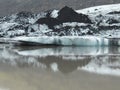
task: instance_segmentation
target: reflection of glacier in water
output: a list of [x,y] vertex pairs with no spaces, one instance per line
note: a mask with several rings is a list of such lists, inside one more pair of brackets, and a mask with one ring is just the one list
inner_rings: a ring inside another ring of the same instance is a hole
[[19,48],[14,47],[10,49],[11,48],[5,48],[0,50],[1,54],[0,52],[0,63],[3,63],[13,65],[22,68],[34,67],[46,69],[49,69],[55,72],[58,71],[59,71],[65,74],[65,73],[69,73],[78,70],[83,70],[87,71],[101,74],[105,74],[120,75],[120,55],[119,48],[117,47],[54,47],[50,46],[52,47],[17,47]]
[[37,56],[43,57],[50,56],[64,56],[62,57],[67,56],[71,56],[75,57],[73,56],[86,55],[94,55],[107,54],[108,52],[108,47],[51,47],[47,48],[49,47],[45,48],[47,47],[39,49],[31,50],[21,50],[17,52],[21,55]]

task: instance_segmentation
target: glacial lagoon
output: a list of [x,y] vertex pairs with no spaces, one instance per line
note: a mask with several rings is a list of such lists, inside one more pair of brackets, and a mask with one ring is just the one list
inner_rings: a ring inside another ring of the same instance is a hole
[[120,47],[85,47],[65,46],[66,47],[60,46],[13,46],[6,44],[0,44],[0,90],[119,90],[120,76]]

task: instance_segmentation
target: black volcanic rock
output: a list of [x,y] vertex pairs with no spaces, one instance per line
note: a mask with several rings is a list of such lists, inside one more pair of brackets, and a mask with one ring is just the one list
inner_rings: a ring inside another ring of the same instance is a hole
[[90,19],[89,19],[87,15],[81,14],[79,14],[73,10],[73,9],[66,6],[65,7],[61,9],[58,13],[58,17],[57,17],[59,21],[64,22],[77,22],[88,23],[92,23]]
[[119,23],[119,21],[115,19],[110,19],[106,22],[110,24],[114,24]]
[[62,8],[58,13],[58,17],[56,18],[49,17],[51,16],[49,14],[51,13],[47,14],[48,15],[44,18],[37,19],[39,20],[35,22],[39,24],[44,24],[48,25],[49,28],[53,29],[55,25],[57,25],[68,22],[76,22],[83,23],[87,23],[91,24],[92,23],[88,16],[83,14],[79,14],[73,10],[73,9],[66,6]]
[[48,25],[49,28],[53,29],[54,25],[60,24],[58,20],[55,18],[40,18],[36,23],[40,24],[44,24]]

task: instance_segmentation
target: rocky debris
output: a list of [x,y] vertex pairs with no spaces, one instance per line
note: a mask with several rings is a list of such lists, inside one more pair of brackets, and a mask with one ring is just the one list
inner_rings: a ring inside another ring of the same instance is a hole
[[109,24],[113,24],[120,23],[118,20],[114,19],[110,19],[106,22]]
[[111,30],[120,29],[120,26],[115,25],[109,26],[111,25],[105,26],[102,25],[102,26],[97,27],[100,29],[98,30]]
[[41,18],[35,23],[40,24],[44,24],[48,25],[49,28],[54,29],[55,24],[56,25],[59,25],[61,23],[57,20],[59,19],[53,18],[49,18],[45,17],[47,18]]
[[[96,26],[98,31],[100,32],[101,30],[105,30],[105,31],[109,30],[113,30],[120,29],[120,16],[116,14],[116,10],[114,14],[114,12],[110,12],[110,14],[106,13],[108,14],[98,14],[97,16],[93,17],[92,16],[93,20],[94,24],[95,22],[95,26]],[[117,11],[117,13],[118,13],[118,12]]]

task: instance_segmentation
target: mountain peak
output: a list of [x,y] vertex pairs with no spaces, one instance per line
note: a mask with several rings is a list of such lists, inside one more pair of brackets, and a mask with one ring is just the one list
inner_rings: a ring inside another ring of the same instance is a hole
[[80,14],[76,12],[76,11],[71,8],[67,6],[63,7],[58,13],[58,17],[57,17],[59,20],[60,21],[63,23],[64,22],[81,22],[88,23],[92,23],[88,16],[84,14]]
[[66,15],[67,16],[73,14],[71,15],[76,15],[77,13],[71,8],[67,6],[63,7],[58,13],[60,18],[61,15]]
[[67,6],[65,6],[59,11],[66,10],[70,10],[75,11],[73,9]]

